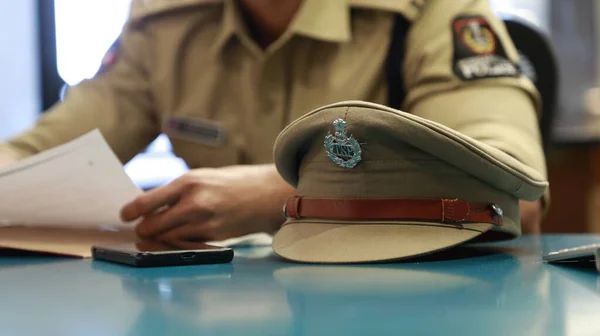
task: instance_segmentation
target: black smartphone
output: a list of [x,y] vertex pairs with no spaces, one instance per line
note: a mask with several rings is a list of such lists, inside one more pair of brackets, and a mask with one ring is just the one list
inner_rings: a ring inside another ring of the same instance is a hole
[[232,261],[234,253],[231,248],[215,246],[202,243],[189,243],[174,245],[158,242],[142,241],[133,243],[110,245],[94,245],[92,248],[92,255],[93,259],[122,264],[137,267],[156,267],[211,264],[228,263]]

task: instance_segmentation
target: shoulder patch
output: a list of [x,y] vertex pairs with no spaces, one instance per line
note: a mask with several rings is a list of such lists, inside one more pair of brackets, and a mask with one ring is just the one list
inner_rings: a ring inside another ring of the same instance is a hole
[[403,15],[410,21],[414,21],[420,14],[425,4],[429,0],[348,0],[348,4],[353,8],[361,8],[389,12]]
[[501,77],[517,77],[521,75],[519,65],[509,59],[505,51],[502,43],[485,17],[480,15],[462,15],[455,18],[452,22],[453,48],[453,71],[460,78],[464,80],[472,80],[484,78]]

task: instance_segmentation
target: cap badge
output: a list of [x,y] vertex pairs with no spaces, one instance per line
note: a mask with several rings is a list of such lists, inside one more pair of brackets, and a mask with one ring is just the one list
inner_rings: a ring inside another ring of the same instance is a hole
[[328,158],[341,167],[350,169],[356,166],[356,165],[361,159],[362,150],[358,141],[351,135],[347,138],[346,133],[346,121],[342,119],[336,119],[333,123],[336,132],[332,135],[330,131],[325,138],[324,144]]

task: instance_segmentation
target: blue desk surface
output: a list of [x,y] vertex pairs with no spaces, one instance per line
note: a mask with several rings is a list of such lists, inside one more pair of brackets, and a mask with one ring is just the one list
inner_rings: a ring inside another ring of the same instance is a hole
[[576,268],[544,264],[540,257],[545,251],[600,241],[600,236],[551,236],[524,237],[511,242],[460,249],[445,260],[423,260],[417,263],[359,266],[312,266],[287,263],[276,258],[269,249],[238,249],[233,264],[189,267],[138,269],[90,260],[0,256],[0,335],[145,335],[400,335],[600,335],[600,278],[593,268]]

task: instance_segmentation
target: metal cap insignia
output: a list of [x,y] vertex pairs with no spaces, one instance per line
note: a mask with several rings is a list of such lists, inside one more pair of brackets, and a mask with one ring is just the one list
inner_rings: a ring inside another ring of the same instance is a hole
[[332,135],[330,131],[325,138],[324,144],[327,155],[333,162],[341,167],[350,169],[356,166],[361,159],[362,150],[358,141],[351,135],[347,138],[346,133],[346,121],[342,119],[336,119],[333,123],[336,132]]

